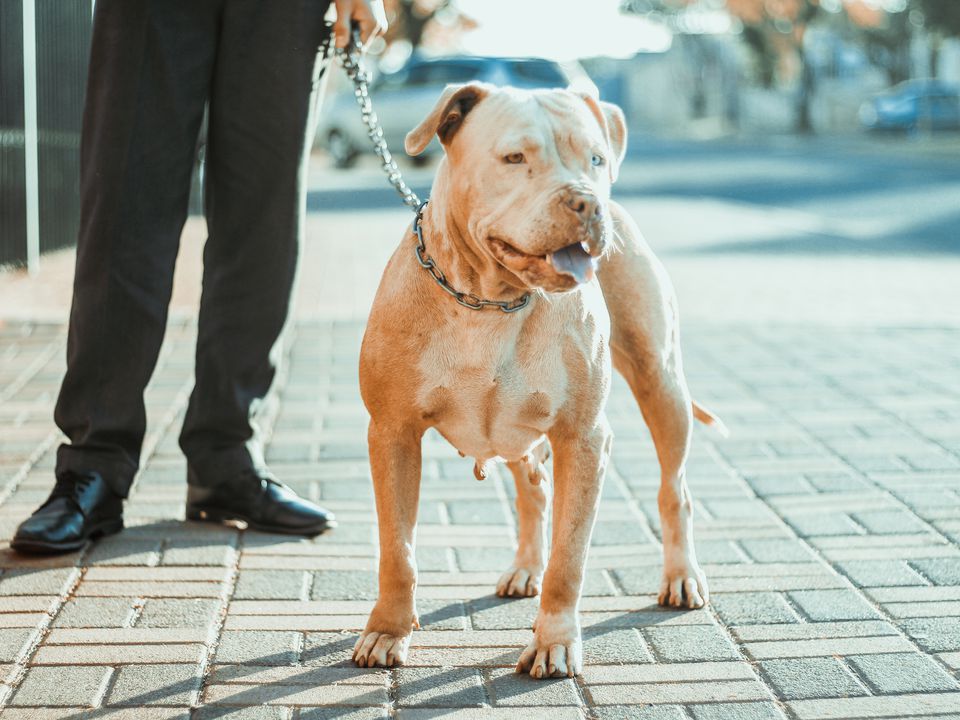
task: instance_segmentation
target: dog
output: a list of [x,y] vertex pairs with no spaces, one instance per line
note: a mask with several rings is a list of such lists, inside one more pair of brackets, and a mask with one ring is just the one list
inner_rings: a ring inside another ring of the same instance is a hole
[[[413,629],[417,627],[415,537],[421,467],[421,438],[433,427],[463,455],[476,459],[475,474],[482,479],[491,462],[504,461],[516,483],[519,539],[515,560],[496,585],[498,596],[541,596],[532,639],[520,655],[516,669],[537,678],[576,675],[583,667],[578,607],[586,559],[613,437],[604,413],[613,366],[627,379],[652,435],[662,472],[658,503],[662,522],[664,567],[659,603],[675,607],[700,608],[708,601],[708,585],[696,558],[692,527],[692,500],[684,475],[693,417],[721,428],[720,419],[691,401],[682,368],[676,300],[669,279],[623,208],[610,200],[610,190],[626,151],[627,130],[623,111],[586,90],[520,90],[473,83],[448,86],[424,120],[406,136],[405,147],[411,156],[423,152],[436,134],[444,150],[428,202],[386,266],[369,318],[360,356],[360,388],[370,419],[368,439],[380,537],[379,596],[352,654],[359,667],[392,666],[405,662]],[[553,451],[553,536],[547,564],[547,510],[550,499],[545,461]]]

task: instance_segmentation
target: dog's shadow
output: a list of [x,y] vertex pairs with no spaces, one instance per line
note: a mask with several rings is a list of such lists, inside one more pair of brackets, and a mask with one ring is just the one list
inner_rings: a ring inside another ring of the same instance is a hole
[[[307,646],[301,653],[298,672],[284,677],[281,681],[267,684],[254,680],[244,684],[243,679],[273,667],[290,667],[289,654],[285,652],[264,655],[240,664],[217,664],[214,657],[212,679],[222,688],[217,679],[227,679],[236,692],[218,698],[214,704],[200,705],[192,717],[196,720],[209,720],[230,715],[243,707],[258,707],[267,703],[283,706],[283,699],[308,688],[345,683],[358,690],[345,701],[350,704],[323,707],[323,718],[337,718],[354,712],[360,707],[382,707],[384,719],[390,716],[383,704],[385,685],[393,702],[399,708],[428,708],[437,715],[487,703],[497,706],[517,704],[504,702],[528,693],[541,692],[545,683],[574,683],[570,678],[533,679],[529,675],[503,671],[514,670],[522,645],[494,647],[503,651],[455,666],[417,665],[418,651],[425,647],[416,645],[416,637],[432,630],[415,631],[408,664],[400,669],[357,668],[350,659],[358,632],[314,634],[322,637],[321,641]],[[618,613],[584,628],[584,640],[594,641],[612,632],[658,625],[684,612],[651,605],[637,610]],[[91,720],[108,716],[118,708],[176,704],[175,696],[198,691],[197,678],[189,678],[124,699],[124,703],[65,716],[63,720]],[[421,626],[426,627],[462,613],[463,601],[456,601],[432,610],[421,617]],[[472,601],[478,605],[489,608],[506,606],[518,601],[491,596]],[[429,692],[430,698],[416,699],[418,695]],[[446,692],[438,689],[453,686]]]

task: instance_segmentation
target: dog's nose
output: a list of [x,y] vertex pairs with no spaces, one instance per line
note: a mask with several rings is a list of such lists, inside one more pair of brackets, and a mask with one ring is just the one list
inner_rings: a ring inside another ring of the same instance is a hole
[[598,199],[594,195],[587,193],[575,191],[571,191],[567,196],[565,202],[566,206],[578,215],[585,223],[600,215],[601,211],[601,207]]

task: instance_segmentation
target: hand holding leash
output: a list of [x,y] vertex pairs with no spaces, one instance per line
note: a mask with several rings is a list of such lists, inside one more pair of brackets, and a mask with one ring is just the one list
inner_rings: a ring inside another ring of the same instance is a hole
[[337,13],[337,19],[334,25],[335,48],[340,49],[345,49],[352,44],[361,52],[369,41],[386,32],[388,24],[384,7],[382,0],[334,0]]

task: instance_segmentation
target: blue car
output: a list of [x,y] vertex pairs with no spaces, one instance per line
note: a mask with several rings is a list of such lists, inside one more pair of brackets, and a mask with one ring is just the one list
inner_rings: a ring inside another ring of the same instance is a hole
[[901,130],[905,131],[930,130],[960,130],[960,92],[954,87],[935,80],[912,80],[900,84],[871,98],[860,107],[859,116],[862,125],[869,130]]

